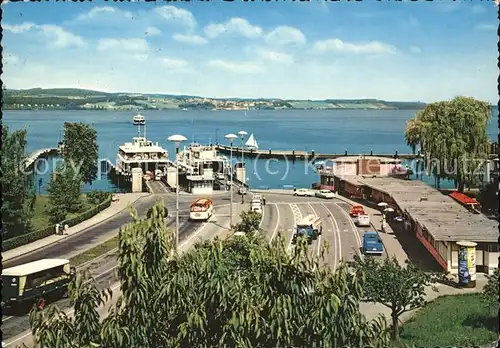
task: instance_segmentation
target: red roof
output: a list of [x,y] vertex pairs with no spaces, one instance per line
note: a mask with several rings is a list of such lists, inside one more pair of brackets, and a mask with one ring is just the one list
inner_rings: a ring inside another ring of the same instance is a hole
[[199,198],[201,199],[197,199],[195,202],[191,204],[191,206],[198,205],[203,205],[212,204],[212,201],[210,199],[206,198]]
[[460,203],[465,204],[478,204],[480,203],[476,200],[462,193],[455,191],[450,194],[451,197],[456,200]]

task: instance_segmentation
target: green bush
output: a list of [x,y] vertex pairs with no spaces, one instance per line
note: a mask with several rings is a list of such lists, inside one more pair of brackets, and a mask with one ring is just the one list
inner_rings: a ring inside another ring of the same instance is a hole
[[86,198],[89,203],[93,205],[97,205],[103,202],[110,197],[111,194],[108,192],[96,190],[92,190],[86,194]]
[[[3,251],[5,251],[19,247],[30,243],[40,239],[45,238],[55,233],[55,225],[51,225],[44,228],[27,234],[21,235],[17,237],[12,238],[3,242]],[[78,224],[94,216],[101,211],[107,208],[111,205],[111,198],[109,195],[106,200],[95,207],[84,212],[73,218],[65,220],[61,223],[66,224],[70,227]]]

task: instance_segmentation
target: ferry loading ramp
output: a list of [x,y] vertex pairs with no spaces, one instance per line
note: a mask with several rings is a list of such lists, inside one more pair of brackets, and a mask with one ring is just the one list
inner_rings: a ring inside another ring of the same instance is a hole
[[496,243],[498,238],[498,222],[492,220],[481,214],[474,214],[450,197],[443,194],[438,190],[418,180],[405,180],[387,177],[338,176],[340,179],[358,187],[368,187],[373,190],[387,194],[402,211],[406,211],[412,219],[426,229],[435,241],[454,242],[465,240],[475,242]]

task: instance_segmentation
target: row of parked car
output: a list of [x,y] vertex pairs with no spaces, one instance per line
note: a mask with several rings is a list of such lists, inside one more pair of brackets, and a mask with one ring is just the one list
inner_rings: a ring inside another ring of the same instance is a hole
[[351,208],[350,215],[353,219],[355,224],[358,226],[363,226],[368,227],[371,225],[370,222],[370,217],[369,215],[365,213],[363,206],[359,205],[355,205]]
[[329,190],[323,189],[316,191],[311,190],[303,188],[294,191],[294,196],[313,197],[315,196],[321,198],[328,199],[332,199],[336,197],[335,193]]
[[[364,233],[363,238],[362,252],[366,255],[373,255],[371,254],[379,255],[383,254],[384,250],[383,243],[377,231],[368,231]],[[365,213],[363,206],[359,205],[355,205],[351,207],[350,215],[354,221],[357,226],[364,226],[368,227],[371,226],[370,220],[370,216]]]

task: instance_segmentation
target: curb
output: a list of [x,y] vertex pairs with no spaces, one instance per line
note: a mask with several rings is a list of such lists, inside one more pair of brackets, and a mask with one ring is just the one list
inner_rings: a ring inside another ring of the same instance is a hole
[[[86,231],[91,228],[93,228],[98,225],[101,224],[110,219],[121,213],[131,205],[144,198],[149,197],[152,195],[150,194],[146,196],[139,197],[133,201],[130,202],[127,206],[127,207],[117,212],[105,219],[88,226],[86,228],[72,234],[73,235],[68,235],[60,239],[40,247],[35,248],[30,250],[26,253],[9,258],[2,257],[2,262],[14,260],[20,257],[45,248],[58,243],[72,236],[78,235],[85,232]],[[11,249],[14,250],[16,249]]]

